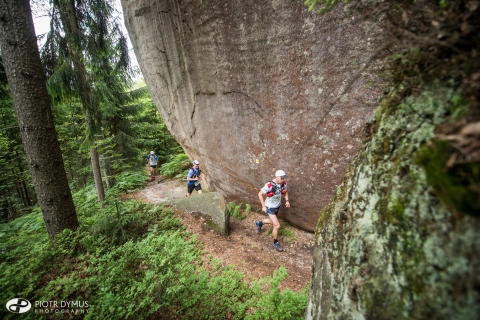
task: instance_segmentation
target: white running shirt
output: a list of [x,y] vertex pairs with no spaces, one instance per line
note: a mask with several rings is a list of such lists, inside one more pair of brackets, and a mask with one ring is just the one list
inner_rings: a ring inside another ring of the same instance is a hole
[[[276,190],[275,195],[266,198],[265,202],[265,206],[269,208],[277,208],[281,206],[281,195],[282,197],[281,188],[281,184],[276,184]],[[267,182],[263,188],[261,190],[263,194],[266,194],[272,190],[274,182]],[[284,190],[287,190],[287,184],[285,180]]]

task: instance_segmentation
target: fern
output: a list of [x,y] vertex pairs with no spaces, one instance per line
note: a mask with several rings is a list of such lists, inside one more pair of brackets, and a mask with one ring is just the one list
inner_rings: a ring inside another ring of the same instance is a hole
[[190,161],[187,155],[183,153],[182,153],[170,157],[170,161],[160,166],[160,173],[166,177],[168,178],[172,178],[177,176],[185,172],[185,169],[189,167],[190,163]]
[[[286,270],[281,268],[272,276],[251,282],[245,280],[245,274],[236,270],[234,266],[223,266],[221,260],[215,259],[205,263],[201,263],[200,248],[195,236],[186,232],[172,208],[108,199],[103,207],[89,203],[78,210],[82,226],[76,231],[66,230],[53,240],[48,238],[39,210],[8,223],[0,225],[0,267],[4,275],[0,279],[0,297],[4,302],[16,296],[35,301],[56,301],[76,299],[89,302],[89,312],[82,315],[85,319],[96,318],[140,319],[155,318],[195,319],[222,319],[226,317],[234,319],[301,318],[306,305],[307,294],[280,290],[279,285],[286,276]],[[88,189],[76,194],[77,201],[89,198],[92,191]],[[242,204],[228,203],[233,212],[240,214]]]
[[238,206],[234,201],[227,203],[227,209],[229,212],[231,217],[233,217],[239,220],[242,220],[246,218],[246,215],[244,214],[240,211],[241,209],[242,204],[241,202]]

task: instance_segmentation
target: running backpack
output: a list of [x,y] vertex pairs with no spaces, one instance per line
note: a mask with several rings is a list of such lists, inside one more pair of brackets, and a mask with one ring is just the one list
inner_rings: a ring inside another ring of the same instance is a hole
[[275,183],[273,181],[269,181],[269,182],[267,185],[268,188],[271,188],[271,191],[266,194],[267,197],[271,197],[275,195],[278,187],[279,188],[280,187],[281,193],[284,194],[286,193],[286,181],[282,181],[281,185],[280,186]]
[[192,178],[199,177],[201,173],[201,171],[202,170],[198,169],[197,170],[193,167],[190,169],[194,171],[193,172]]
[[150,154],[148,157],[148,161],[150,165],[156,165],[158,161],[158,157],[154,154]]

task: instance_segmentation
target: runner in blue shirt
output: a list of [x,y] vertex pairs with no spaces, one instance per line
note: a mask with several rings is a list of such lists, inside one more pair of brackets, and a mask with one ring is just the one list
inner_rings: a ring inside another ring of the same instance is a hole
[[194,189],[197,190],[198,194],[202,194],[201,183],[200,185],[201,176],[200,178],[201,172],[199,168],[199,161],[195,160],[193,162],[193,167],[188,171],[187,180],[187,197],[190,196]]

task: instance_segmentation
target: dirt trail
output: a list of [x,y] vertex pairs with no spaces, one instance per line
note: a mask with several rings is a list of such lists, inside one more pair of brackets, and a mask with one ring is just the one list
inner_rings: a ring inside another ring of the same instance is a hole
[[[198,239],[204,246],[203,260],[207,261],[210,257],[215,257],[221,260],[224,265],[234,264],[238,271],[244,272],[248,278],[257,279],[261,277],[272,275],[279,266],[285,266],[288,272],[288,277],[279,285],[283,289],[289,288],[298,292],[310,282],[314,239],[315,235],[282,223],[282,228],[287,231],[286,235],[278,238],[284,249],[284,252],[276,252],[272,245],[271,227],[266,227],[260,234],[256,232],[255,221],[265,219],[266,215],[253,212],[245,213],[246,219],[240,220],[230,217],[230,235],[226,237],[219,235],[212,230],[208,228],[207,218],[199,213],[179,212],[178,213],[187,230],[198,235]],[[186,182],[175,180],[160,180],[148,182],[144,189],[131,194],[128,196],[144,202],[157,203],[186,196]]]

